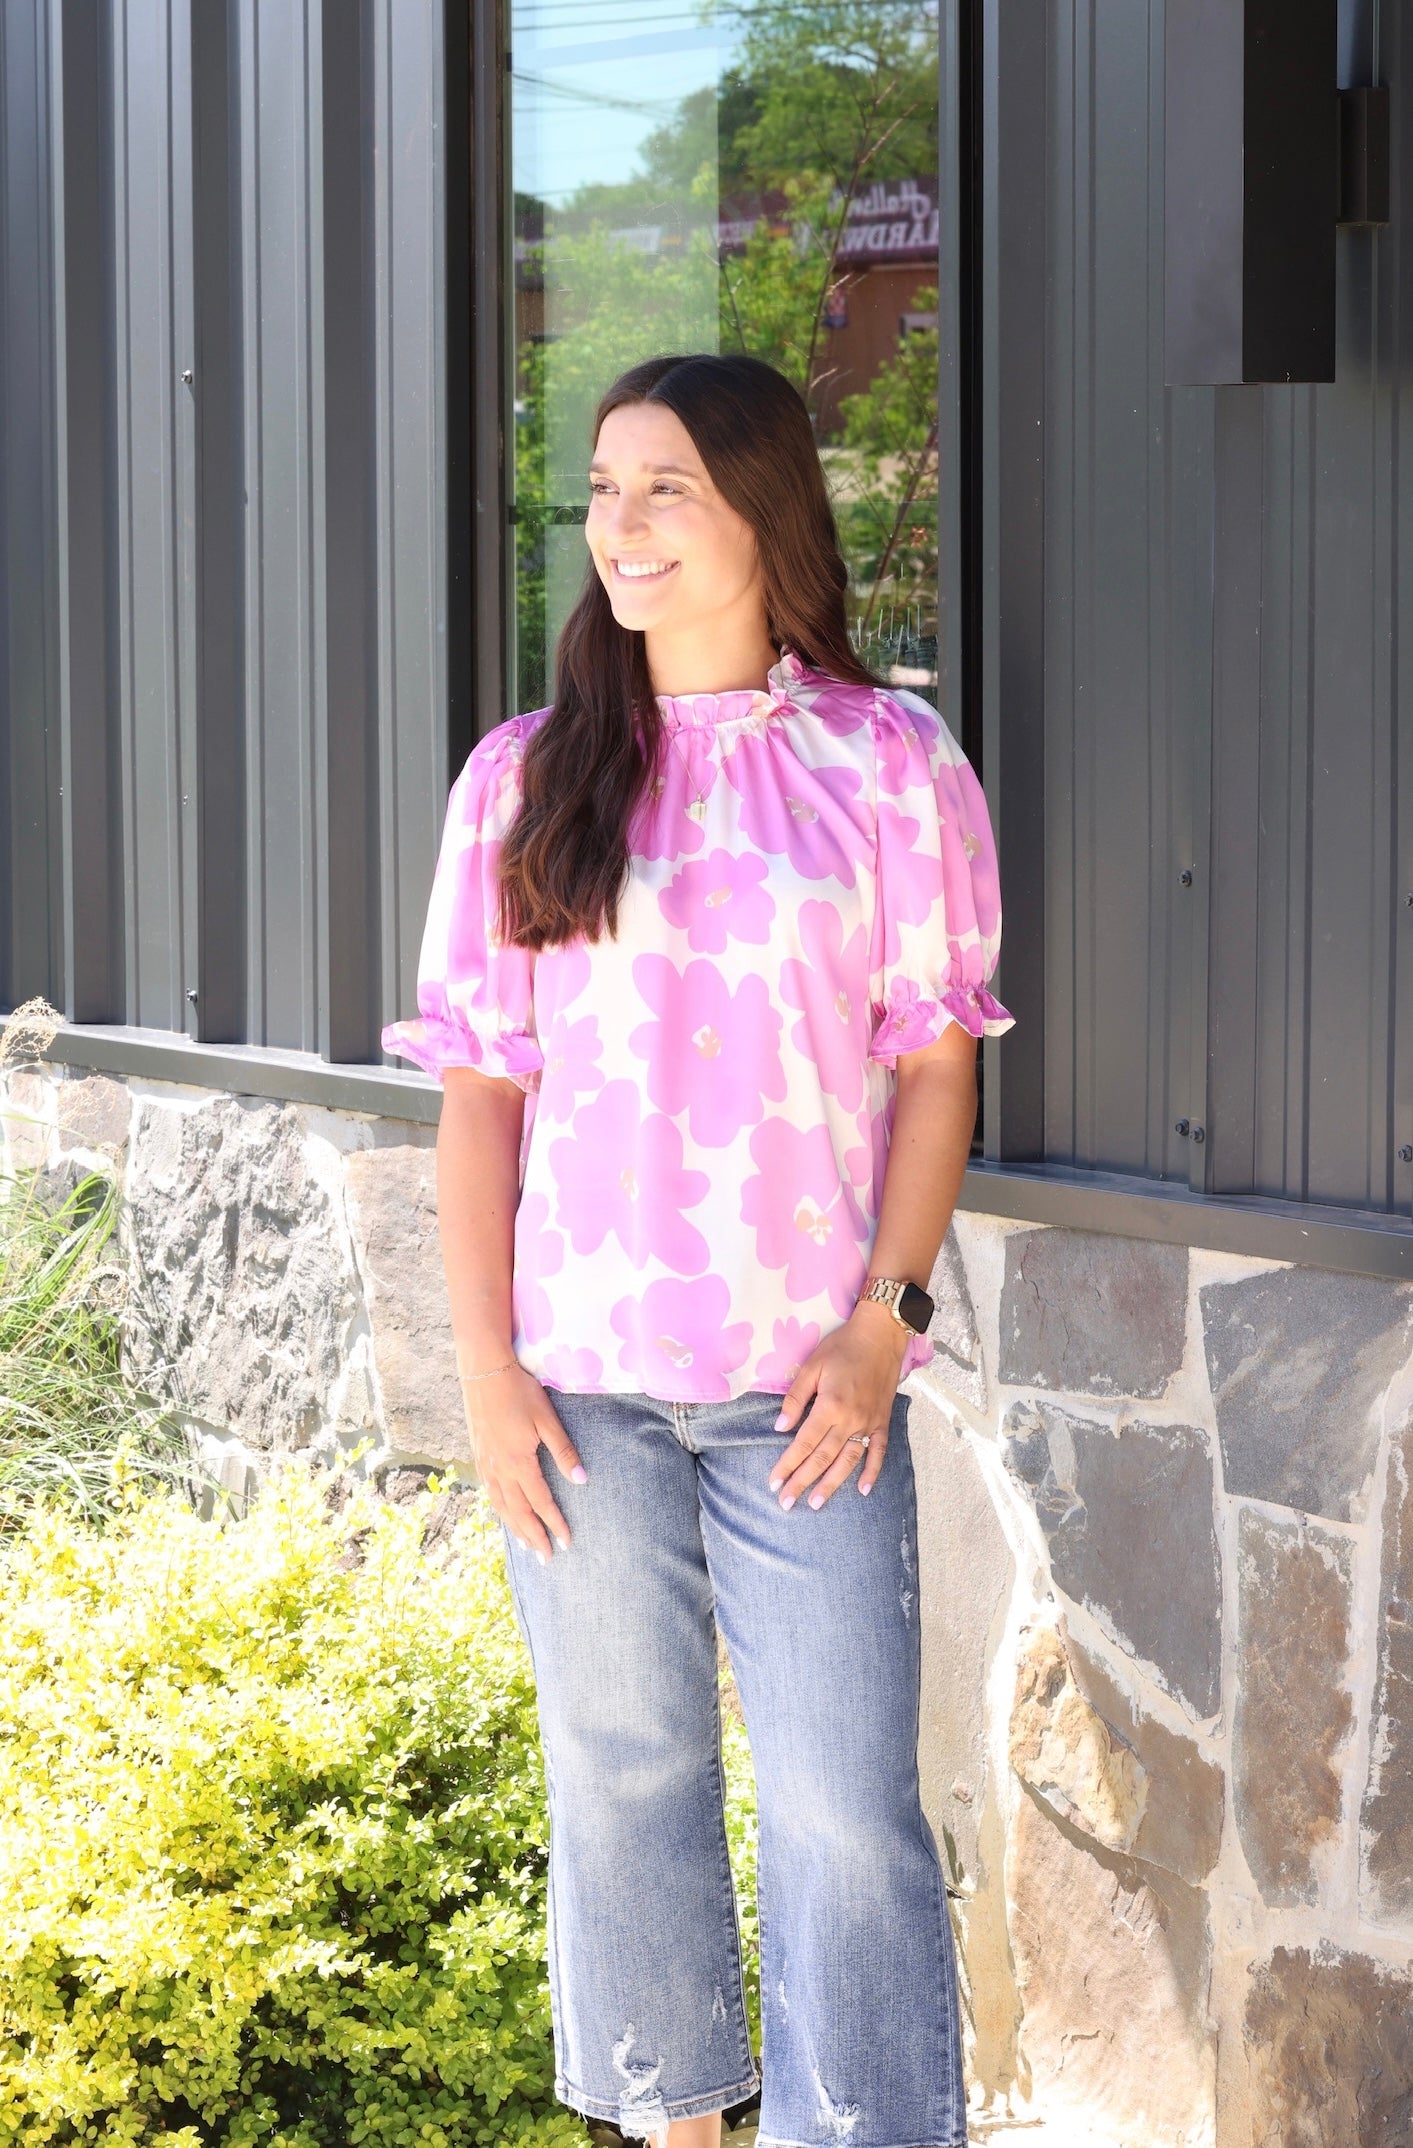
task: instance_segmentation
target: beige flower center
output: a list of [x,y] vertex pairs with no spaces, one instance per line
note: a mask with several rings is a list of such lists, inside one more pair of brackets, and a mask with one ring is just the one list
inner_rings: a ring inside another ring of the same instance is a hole
[[718,1032],[709,1024],[705,1024],[692,1034],[691,1041],[698,1054],[704,1058],[714,1058],[720,1055],[721,1047],[721,1039]]
[[832,1234],[832,1223],[811,1197],[806,1196],[797,1207],[794,1214],[794,1223],[797,1230],[811,1237],[816,1245],[825,1245]]

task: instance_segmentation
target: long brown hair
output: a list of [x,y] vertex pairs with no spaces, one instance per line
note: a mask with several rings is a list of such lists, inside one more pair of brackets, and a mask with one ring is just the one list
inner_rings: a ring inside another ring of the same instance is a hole
[[[499,862],[501,938],[534,949],[583,935],[616,934],[618,907],[628,868],[628,831],[638,799],[655,773],[664,738],[641,632],[620,626],[591,557],[580,594],[557,640],[552,707],[524,751],[521,804],[503,840]],[[853,684],[878,684],[849,643],[845,609],[847,572],[806,405],[794,386],[771,365],[743,354],[658,356],[627,369],[599,400],[592,429],[595,444],[607,415],[626,404],[662,403],[682,421],[719,493],[755,533],[770,641],[814,669]]]

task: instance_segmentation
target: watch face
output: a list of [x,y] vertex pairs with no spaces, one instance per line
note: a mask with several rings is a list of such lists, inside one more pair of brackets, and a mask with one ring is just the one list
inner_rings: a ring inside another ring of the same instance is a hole
[[918,1286],[909,1282],[900,1295],[897,1309],[905,1321],[919,1333],[927,1332],[934,1309],[934,1302],[929,1295]]

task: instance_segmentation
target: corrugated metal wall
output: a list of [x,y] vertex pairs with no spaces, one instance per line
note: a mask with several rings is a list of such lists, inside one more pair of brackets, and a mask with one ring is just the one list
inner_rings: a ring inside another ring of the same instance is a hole
[[460,105],[447,125],[443,10],[433,0],[9,0],[0,12],[0,428],[3,469],[4,778],[8,796],[0,991],[9,1002],[42,991],[77,1021],[128,1023],[369,1061],[412,973],[454,747],[451,682],[466,624],[448,620],[448,494],[465,476],[460,413],[447,414],[447,157],[465,153]]
[[1341,10],[1343,80],[1393,86],[1394,223],[1338,232],[1338,381],[1326,387],[1163,387],[1163,12],[1161,0],[1052,0],[1043,47],[1029,0],[987,0],[988,247],[985,297],[989,439],[988,773],[1001,800],[1009,949],[1005,996],[1021,1018],[1001,1055],[987,1153],[1186,1182],[1197,1192],[1254,1194],[1409,1213],[1413,1168],[1397,1151],[1413,1139],[1413,703],[1399,664],[1413,601],[1407,359],[1413,290],[1402,146],[1413,114],[1412,41],[1401,11],[1385,9],[1376,52],[1373,7],[1359,0]]

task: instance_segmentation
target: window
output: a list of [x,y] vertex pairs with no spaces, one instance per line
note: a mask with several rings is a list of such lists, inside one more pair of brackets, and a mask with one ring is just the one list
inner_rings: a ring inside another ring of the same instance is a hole
[[659,352],[744,350],[780,366],[804,393],[831,486],[850,574],[850,632],[866,662],[936,701],[938,673],[938,15],[928,0],[758,0],[514,0],[511,8],[514,334],[515,706],[528,710],[549,700],[554,642],[584,578],[589,430],[596,398],[623,367]]

